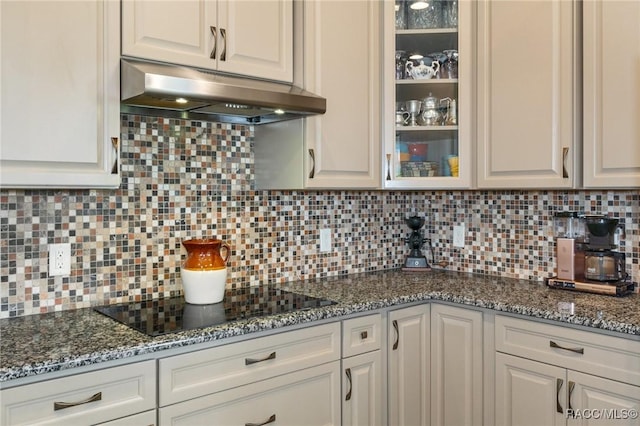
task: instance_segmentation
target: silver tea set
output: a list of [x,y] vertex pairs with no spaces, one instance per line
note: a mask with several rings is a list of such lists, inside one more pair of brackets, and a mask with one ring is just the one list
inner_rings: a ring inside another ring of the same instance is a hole
[[396,113],[395,122],[397,126],[421,126],[457,125],[457,105],[456,100],[448,97],[439,99],[431,94],[422,100],[411,100],[404,102],[396,102]]

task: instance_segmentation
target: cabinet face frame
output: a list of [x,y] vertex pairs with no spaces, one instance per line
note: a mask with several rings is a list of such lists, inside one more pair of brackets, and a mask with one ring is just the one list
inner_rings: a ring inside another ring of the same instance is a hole
[[[394,2],[388,1],[384,2],[383,97],[383,129],[381,165],[382,175],[382,184],[385,189],[435,189],[472,188],[475,171],[473,130],[475,121],[474,102],[475,56],[474,42],[476,11],[476,2],[472,0],[459,0],[458,5],[458,49],[461,59],[458,64],[458,74],[462,77],[457,79],[457,114],[458,118],[457,137],[459,164],[459,177],[441,176],[420,178],[416,177],[395,177],[394,163],[396,136],[395,122],[396,96],[395,62],[396,38]],[[441,129],[432,131],[446,131]]]

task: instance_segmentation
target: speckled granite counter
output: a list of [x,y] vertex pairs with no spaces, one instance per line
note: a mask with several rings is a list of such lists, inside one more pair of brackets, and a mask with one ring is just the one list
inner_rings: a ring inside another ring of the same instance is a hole
[[[152,338],[133,330],[90,309],[86,309],[0,320],[0,382],[76,367],[145,354],[272,329],[305,323],[419,301],[438,300],[572,324],[613,332],[636,339],[640,336],[640,295],[636,294],[622,298],[550,289],[543,284],[529,281],[437,271],[426,273],[408,273],[395,270],[283,284],[282,287],[294,291],[337,301],[336,305],[304,311],[239,321],[219,326],[167,335]],[[558,312],[558,302],[574,302],[575,308],[573,316]]]

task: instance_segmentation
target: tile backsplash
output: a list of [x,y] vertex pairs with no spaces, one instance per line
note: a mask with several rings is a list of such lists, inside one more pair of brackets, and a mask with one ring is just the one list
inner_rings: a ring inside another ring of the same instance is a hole
[[[403,219],[413,213],[426,216],[425,237],[429,238],[436,263],[445,262],[450,270],[537,280],[554,275],[555,261],[552,222],[553,213],[560,210],[580,210],[623,218],[626,230],[619,249],[627,254],[626,268],[636,282],[640,279],[640,191],[258,191],[254,190],[253,127],[122,114],[122,185],[116,190],[0,190],[0,318],[12,317],[171,295],[181,293],[180,265],[186,253],[180,242],[187,238],[216,236],[232,245],[228,285],[238,287],[400,267],[408,250],[404,240],[410,232]],[[71,242],[72,252],[70,277],[48,277],[48,243]],[[320,253],[319,229],[331,228],[333,248],[330,253]],[[452,246],[453,225],[466,224],[465,248]]]

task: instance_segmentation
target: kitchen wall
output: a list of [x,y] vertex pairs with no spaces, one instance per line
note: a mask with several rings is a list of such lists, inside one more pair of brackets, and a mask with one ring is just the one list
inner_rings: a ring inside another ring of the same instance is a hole
[[[640,191],[254,191],[253,128],[226,124],[122,115],[122,184],[119,190],[0,190],[0,318],[12,317],[177,294],[181,291],[179,267],[185,253],[180,241],[193,237],[219,237],[233,246],[228,286],[237,287],[394,268],[400,267],[408,251],[403,239],[410,233],[403,220],[410,213],[427,216],[426,236],[431,239],[436,262],[446,261],[450,270],[537,280],[553,275],[555,264],[551,217],[557,210],[581,210],[624,218],[626,231],[621,248],[627,255],[627,270],[637,282],[640,278]],[[70,242],[72,247],[72,276],[48,278],[47,243]],[[461,222],[466,223],[466,247],[452,248],[452,228]],[[332,229],[333,249],[330,253],[319,253],[319,228]]]

